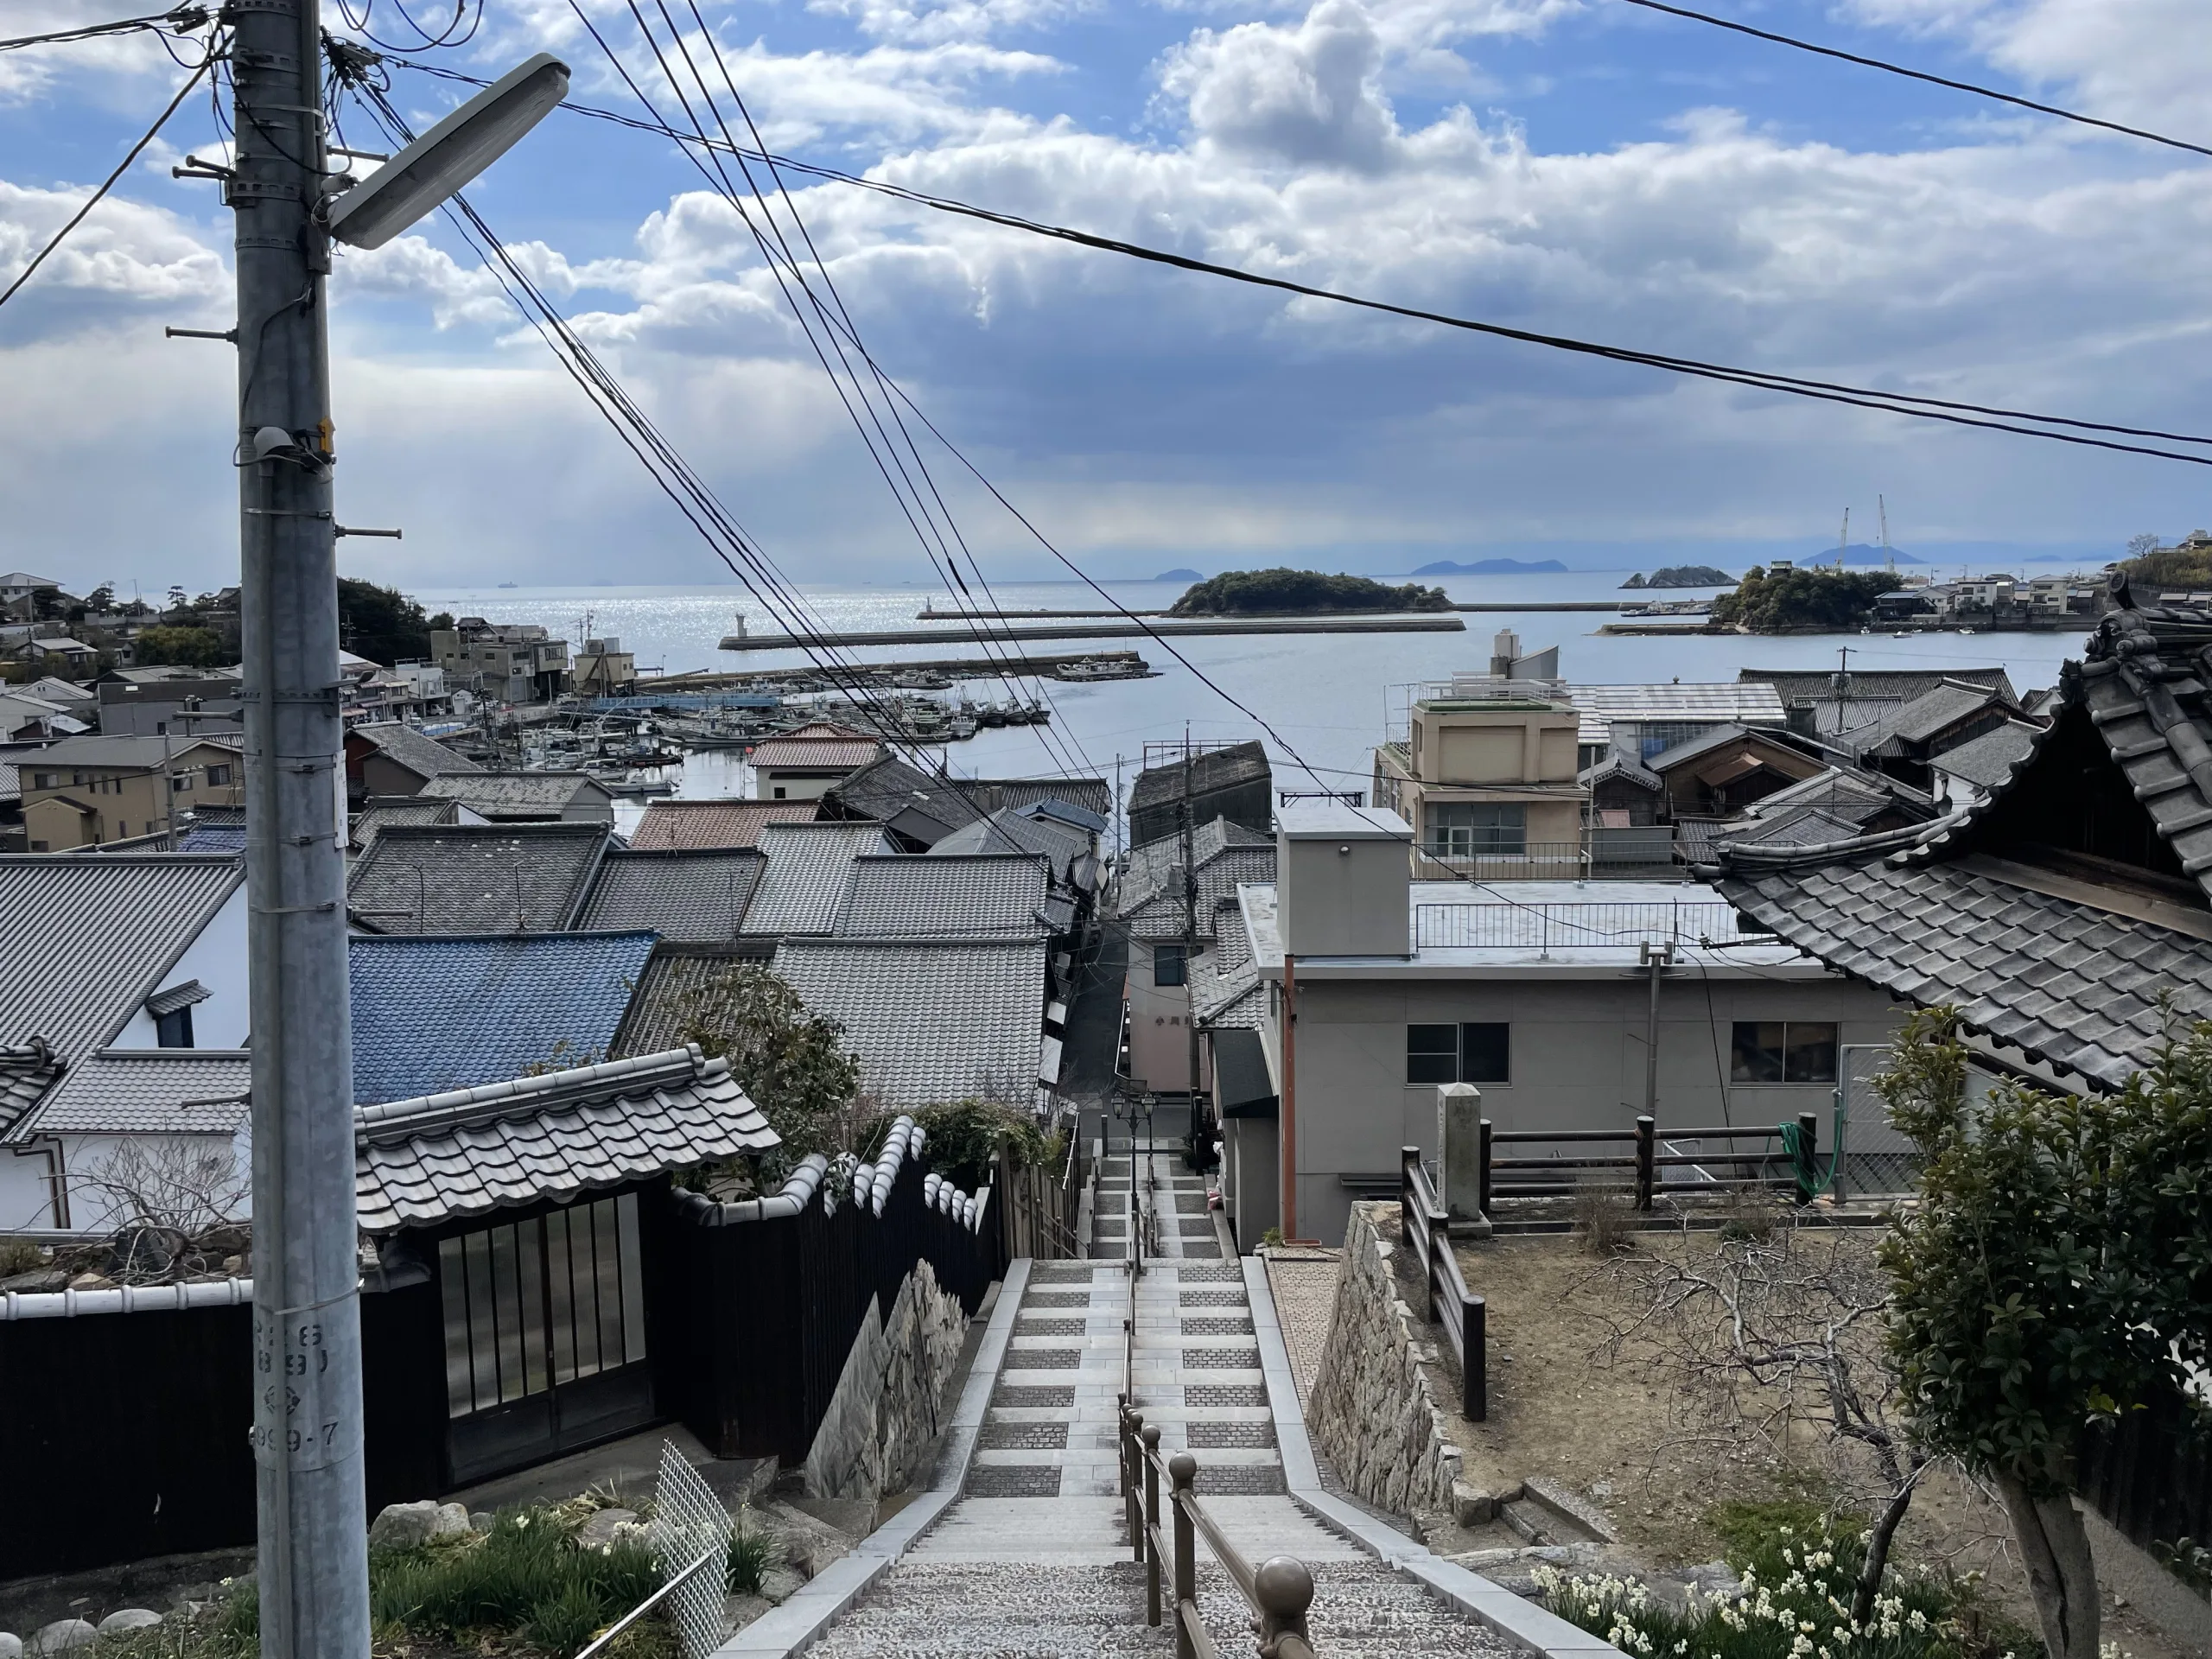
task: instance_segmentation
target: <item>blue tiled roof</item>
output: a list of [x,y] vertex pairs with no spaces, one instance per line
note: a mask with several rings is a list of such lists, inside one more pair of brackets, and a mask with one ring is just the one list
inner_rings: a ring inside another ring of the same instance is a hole
[[245,830],[243,823],[205,825],[188,830],[179,839],[176,851],[183,853],[203,854],[242,854],[245,849]]
[[575,1066],[607,1055],[634,988],[642,978],[657,936],[649,931],[460,937],[354,937],[350,944],[354,1098],[358,1104],[380,1103],[515,1078],[533,1065]]

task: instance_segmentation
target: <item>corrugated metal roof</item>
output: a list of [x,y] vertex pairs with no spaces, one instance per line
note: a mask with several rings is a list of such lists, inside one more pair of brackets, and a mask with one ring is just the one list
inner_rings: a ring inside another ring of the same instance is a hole
[[761,830],[769,823],[813,821],[817,809],[812,801],[657,800],[651,803],[629,842],[634,851],[757,847]]
[[43,1036],[64,1060],[74,1062],[113,1036],[244,879],[239,861],[232,857],[156,854],[118,854],[93,858],[0,855],[0,1043],[20,1044]]
[[348,880],[347,907],[362,925],[382,933],[474,934],[558,931],[570,926],[596,863],[608,843],[608,831],[599,824],[556,823],[439,826],[390,825],[353,863]]
[[852,863],[834,932],[842,937],[974,937],[988,935],[1035,935],[1049,931],[1040,916],[1046,905],[1050,881],[1045,860],[1026,853],[947,856],[941,845],[927,855],[894,855],[861,858]]
[[577,926],[583,930],[600,931],[648,928],[667,939],[706,943],[735,938],[766,865],[766,857],[755,849],[726,849],[639,852],[614,848],[605,854]]
[[358,1224],[371,1234],[425,1227],[548,1200],[561,1201],[712,1161],[772,1150],[781,1141],[719,1058],[708,1059],[694,1047],[356,1109]]
[[1783,727],[1787,717],[1782,696],[1770,683],[1743,682],[1701,683],[1574,684],[1568,689],[1580,719],[1578,741],[1587,744],[1606,743],[1615,721],[1649,721],[1656,723],[1732,722],[1753,727]]
[[761,848],[768,861],[745,922],[745,931],[753,935],[829,934],[834,928],[849,870],[856,858],[893,850],[876,823],[830,823],[768,824],[761,832]]
[[775,968],[814,1012],[836,1020],[844,1028],[846,1044],[861,1059],[864,1085],[889,1106],[904,1109],[980,1096],[1026,1104],[1033,1095],[1042,1048],[1046,943],[1001,939],[953,941],[792,939],[779,950]]
[[650,931],[466,938],[353,938],[350,946],[354,1098],[360,1103],[380,1102],[510,1079],[531,1066],[607,1055],[653,949]]
[[44,1104],[23,1126],[23,1135],[190,1135],[229,1137],[247,1118],[251,1064],[248,1052],[201,1049],[109,1050],[103,1050],[72,1066]]

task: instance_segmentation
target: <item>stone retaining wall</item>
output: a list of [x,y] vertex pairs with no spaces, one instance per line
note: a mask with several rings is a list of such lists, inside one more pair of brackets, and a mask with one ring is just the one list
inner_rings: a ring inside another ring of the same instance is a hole
[[1395,1513],[1450,1508],[1453,1483],[1461,1474],[1460,1450],[1452,1443],[1424,1362],[1437,1363],[1427,1325],[1402,1300],[1394,1269],[1398,1246],[1382,1235],[1378,1224],[1396,1211],[1394,1204],[1369,1203],[1352,1205],[1338,1281],[1334,1313],[1307,1408],[1312,1435],[1347,1487],[1363,1500]]
[[915,1465],[943,1427],[941,1413],[946,1387],[963,1348],[967,1322],[958,1300],[940,1287],[928,1262],[922,1261],[902,1283],[888,1319],[881,1320],[872,1300],[804,1465],[805,1489],[812,1497],[873,1502],[905,1489],[925,1471]]

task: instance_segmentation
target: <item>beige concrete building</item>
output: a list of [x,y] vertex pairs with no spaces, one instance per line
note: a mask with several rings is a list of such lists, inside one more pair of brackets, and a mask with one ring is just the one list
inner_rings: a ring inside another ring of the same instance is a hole
[[1374,805],[1404,819],[1419,842],[1416,860],[1425,874],[1498,878],[1572,876],[1584,867],[1586,789],[1578,780],[1579,716],[1567,688],[1560,682],[1466,675],[1416,689],[1408,709],[1407,739],[1377,747],[1374,760]]
[[27,849],[32,852],[63,851],[166,833],[172,821],[204,806],[241,807],[243,760],[237,750],[205,740],[137,736],[86,736],[72,738],[19,759]]

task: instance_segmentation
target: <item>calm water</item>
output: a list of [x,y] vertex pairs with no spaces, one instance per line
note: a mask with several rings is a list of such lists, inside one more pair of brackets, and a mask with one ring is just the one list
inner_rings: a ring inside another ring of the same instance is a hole
[[[963,775],[1115,774],[1117,757],[1131,772],[1148,740],[1268,738],[1280,786],[1309,786],[1301,762],[1323,787],[1361,787],[1406,684],[1486,668],[1495,631],[1514,628],[1524,653],[1559,645],[1562,677],[1584,683],[1732,682],[1741,666],[1833,668],[1847,646],[1853,665],[1869,669],[2005,667],[2020,691],[2053,683],[2063,658],[2080,652],[2082,633],[1799,637],[1771,639],[1598,636],[1604,613],[1468,614],[1466,632],[1178,639],[1170,642],[1191,666],[1149,640],[1084,642],[1071,649],[1138,649],[1160,677],[1088,686],[1038,681],[1057,712],[1051,728],[991,728],[946,749],[950,768]],[[665,671],[805,666],[800,652],[720,653],[716,646],[742,611],[754,632],[782,631],[736,588],[469,588],[420,592],[425,608],[544,626],[557,635],[618,635],[641,666]],[[913,586],[804,589],[820,624],[840,630],[911,627],[925,600],[949,604],[942,589]],[[1625,573],[1577,573],[1446,579],[1442,584],[1456,601],[1498,602],[1611,599]],[[999,584],[1002,607],[1103,608],[1096,593],[1073,583]],[[696,756],[679,792],[699,796],[745,793],[744,767],[728,757]],[[957,624],[943,624],[948,644],[851,652],[860,661],[978,654]],[[1134,609],[1163,609],[1182,591],[1180,583],[1108,583],[1116,601]],[[962,688],[977,699],[1007,696],[995,681]],[[1016,650],[1056,651],[1044,642]]]

